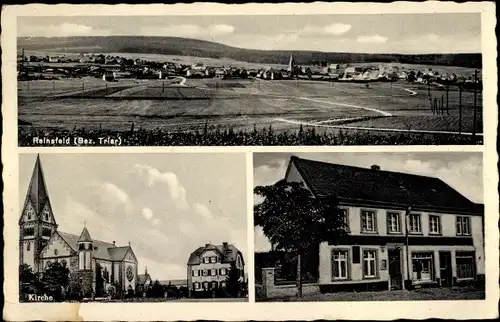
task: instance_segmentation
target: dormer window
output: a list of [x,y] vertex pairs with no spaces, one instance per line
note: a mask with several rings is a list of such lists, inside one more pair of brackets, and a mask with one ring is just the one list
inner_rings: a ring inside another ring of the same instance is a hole
[[208,257],[204,257],[203,260],[204,263],[206,264],[210,262],[210,258]]
[[210,262],[212,263],[216,263],[217,261],[217,257],[216,256],[212,256],[211,258],[210,256]]

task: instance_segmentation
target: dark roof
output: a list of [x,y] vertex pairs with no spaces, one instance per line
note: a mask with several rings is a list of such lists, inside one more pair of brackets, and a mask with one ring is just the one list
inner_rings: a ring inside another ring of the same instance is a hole
[[161,285],[166,285],[168,286],[170,284],[174,286],[186,286],[188,282],[187,283],[187,279],[177,279],[173,280],[163,280],[159,281]]
[[151,280],[151,278],[149,274],[139,274],[137,277],[137,283],[141,285],[144,285],[148,279]]
[[214,250],[219,253],[222,257],[222,263],[230,263],[236,261],[237,255],[240,254],[242,258],[241,252],[232,244],[214,245],[210,244],[206,244],[206,245],[198,248],[193,252],[190,255],[187,265],[197,265],[201,263],[201,256],[205,251]]
[[[92,240],[94,249],[93,252],[93,257],[106,260],[113,261],[122,261],[129,250],[132,248],[129,246],[118,247],[114,244],[98,240]],[[66,242],[70,246],[73,251],[78,252],[78,243],[80,236],[58,231],[56,233],[60,235]]]
[[335,196],[341,201],[361,201],[407,207],[410,203],[414,209],[444,211],[451,210],[455,211],[482,214],[482,205],[475,204],[438,178],[367,168],[363,168],[329,163],[304,159],[292,156],[289,163],[294,164],[307,186],[316,197],[326,197]]
[[81,242],[92,242],[92,237],[91,239],[90,234],[87,228],[85,226],[80,236],[78,241]]
[[32,174],[28,189],[28,191],[24,205],[24,209],[29,200],[32,204],[37,216],[42,211],[45,204],[49,202],[49,199],[44,177],[43,170],[40,159],[38,154]]

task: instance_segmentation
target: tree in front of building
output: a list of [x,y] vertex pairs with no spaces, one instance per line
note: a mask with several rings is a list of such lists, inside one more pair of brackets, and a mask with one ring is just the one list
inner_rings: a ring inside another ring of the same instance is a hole
[[232,262],[226,277],[226,291],[229,296],[234,297],[240,297],[243,291],[243,284],[241,281],[241,275],[240,270],[236,267],[236,263]]
[[69,281],[69,268],[62,264],[58,262],[50,263],[45,271],[42,275],[41,282],[43,286],[44,291],[48,296],[52,296],[57,301],[65,300],[63,296],[68,287]]
[[147,296],[151,298],[160,298],[164,297],[164,289],[161,283],[157,280],[155,280],[155,281],[152,286],[151,286],[147,292]]
[[301,260],[307,251],[323,242],[335,243],[341,236],[345,235],[346,224],[344,212],[338,206],[336,198],[317,198],[301,183],[282,180],[272,185],[255,187],[254,194],[263,198],[262,202],[254,206],[254,224],[262,228],[264,234],[269,240],[274,250],[280,250],[291,254],[296,258],[297,266],[297,296],[302,297],[302,268],[303,264]]
[[20,296],[20,300],[24,300],[28,294],[35,294],[41,292],[41,285],[39,281],[38,275],[34,273],[31,267],[27,264],[21,264],[19,267],[19,272],[20,290],[19,294]]

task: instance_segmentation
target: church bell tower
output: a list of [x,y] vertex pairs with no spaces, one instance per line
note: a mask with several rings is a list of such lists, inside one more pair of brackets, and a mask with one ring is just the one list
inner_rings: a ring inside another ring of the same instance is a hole
[[78,245],[79,267],[78,277],[80,280],[80,285],[82,293],[87,296],[91,294],[95,290],[95,286],[93,282],[93,252],[94,248],[93,245],[93,241],[87,228],[85,226],[82,232],[78,241]]
[[57,229],[57,225],[52,210],[47,188],[41,163],[40,157],[38,154],[35,164],[26,196],[22,212],[19,220],[20,234],[20,240],[19,244],[20,254],[20,264],[26,264],[30,266],[35,273],[43,271],[44,267],[41,267],[40,254],[42,250]]

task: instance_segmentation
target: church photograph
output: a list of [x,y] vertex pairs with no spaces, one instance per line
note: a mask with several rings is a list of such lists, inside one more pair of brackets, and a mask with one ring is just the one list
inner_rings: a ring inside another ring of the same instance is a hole
[[[192,283],[179,285],[159,281],[186,279],[186,258],[199,246],[224,240],[224,245],[230,244],[229,250],[223,249],[221,259],[227,267],[227,276],[221,276],[220,286],[225,286],[225,278],[230,281],[229,272],[232,261],[238,264],[236,283],[242,286],[246,280],[242,260],[247,251],[246,236],[244,155],[230,154],[207,155],[151,154],[21,154],[19,158],[20,172],[19,194],[20,198],[19,237],[19,278],[20,302],[85,301],[146,301],[189,300],[193,297]],[[219,188],[208,185],[217,180]],[[240,298],[243,293],[236,291]]]

